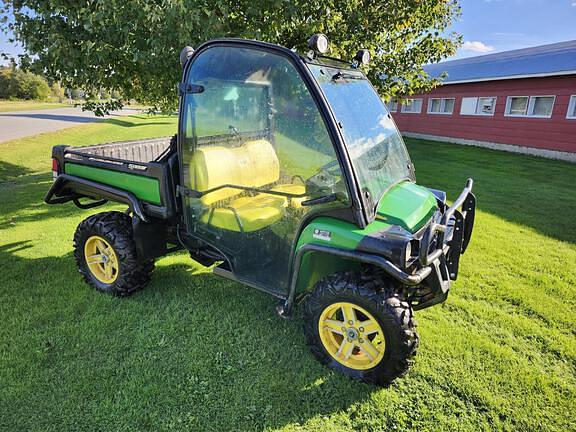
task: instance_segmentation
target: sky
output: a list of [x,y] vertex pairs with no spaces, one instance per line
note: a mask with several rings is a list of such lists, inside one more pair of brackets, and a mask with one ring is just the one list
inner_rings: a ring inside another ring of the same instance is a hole
[[[576,0],[459,0],[462,7],[462,17],[450,28],[462,35],[464,43],[454,58],[460,58],[535,46],[570,40],[576,40]],[[8,36],[0,33],[0,52],[7,52],[14,56],[22,52],[21,48],[8,42]],[[0,64],[4,63],[0,58]]]
[[462,34],[464,43],[455,57],[460,58],[505,51],[571,40],[576,40],[576,0],[461,0],[462,15],[459,21],[453,25],[452,30]]

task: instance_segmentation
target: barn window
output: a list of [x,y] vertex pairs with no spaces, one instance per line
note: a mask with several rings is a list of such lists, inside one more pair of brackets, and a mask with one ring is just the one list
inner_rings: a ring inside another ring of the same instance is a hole
[[494,115],[497,98],[495,97],[464,97],[462,100],[460,115],[487,115],[491,116]]
[[544,117],[551,117],[554,105],[555,97],[551,96],[552,97],[532,97],[530,103],[529,112],[531,116]]
[[570,99],[567,116],[568,119],[576,119],[576,95],[572,95],[570,98]]
[[397,112],[398,102],[396,99],[389,99],[387,103],[386,104],[390,112]]
[[478,99],[477,109],[476,110],[476,114],[485,115],[493,115],[495,110],[496,101],[496,97],[484,97]]
[[526,116],[527,114],[529,99],[529,97],[509,97],[507,103],[507,107],[506,111],[507,115],[516,116]]
[[428,114],[451,114],[453,113],[455,98],[431,98],[428,102]]
[[402,108],[402,112],[405,113],[421,113],[422,107],[422,99],[406,99],[403,103]]
[[547,118],[551,117],[555,101],[555,96],[516,96],[507,98],[506,115],[509,116],[526,117]]

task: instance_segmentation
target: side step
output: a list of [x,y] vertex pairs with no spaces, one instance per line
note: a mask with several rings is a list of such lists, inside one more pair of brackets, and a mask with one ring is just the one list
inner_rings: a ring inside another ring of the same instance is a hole
[[248,280],[244,278],[238,277],[231,272],[230,270],[223,268],[219,265],[213,269],[213,273],[218,276],[231,280],[258,290],[274,296],[283,300],[287,298],[286,294],[263,286],[256,283]]

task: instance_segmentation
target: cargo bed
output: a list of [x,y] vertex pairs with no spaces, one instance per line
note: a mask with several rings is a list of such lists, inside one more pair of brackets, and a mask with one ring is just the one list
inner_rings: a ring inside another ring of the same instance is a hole
[[[79,147],[57,146],[53,149],[53,158],[55,166],[55,175],[59,175],[45,199],[49,203],[73,201],[77,206],[85,208],[104,204],[108,199],[127,203],[140,217],[166,219],[174,216],[176,203],[174,195],[175,186],[178,182],[178,167],[175,140],[171,137],[119,142],[93,146]],[[88,198],[94,201],[87,204],[80,203],[80,198]]]

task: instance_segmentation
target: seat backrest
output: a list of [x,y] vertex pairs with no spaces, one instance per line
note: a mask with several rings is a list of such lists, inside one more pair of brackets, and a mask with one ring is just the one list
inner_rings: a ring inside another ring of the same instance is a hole
[[[238,147],[232,148],[220,146],[201,146],[194,153],[191,163],[191,188],[199,191],[203,191],[227,184],[231,184],[249,187],[260,187],[277,182],[279,178],[279,162],[275,150],[269,141],[262,139],[247,142]],[[214,203],[237,195],[243,192],[241,189],[223,188],[202,197],[201,202],[205,205],[210,205]]]

